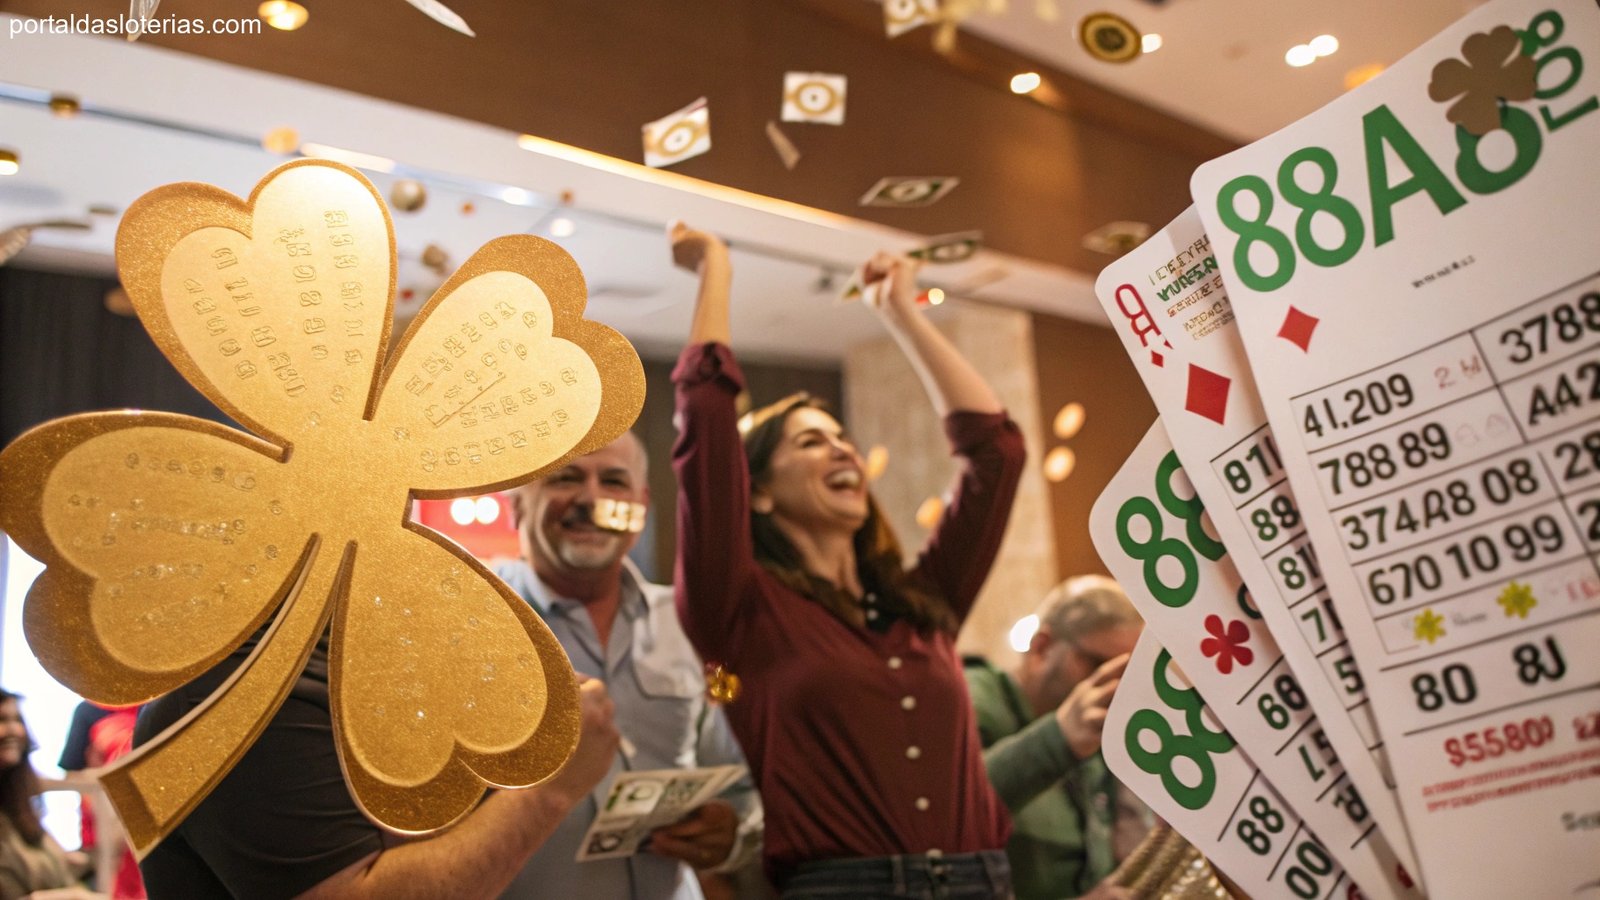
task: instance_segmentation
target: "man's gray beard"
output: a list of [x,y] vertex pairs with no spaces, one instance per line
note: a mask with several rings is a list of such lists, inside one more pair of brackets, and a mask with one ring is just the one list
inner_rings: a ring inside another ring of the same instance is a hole
[[581,546],[563,542],[558,546],[557,551],[563,563],[573,569],[586,570],[598,570],[607,568],[615,563],[619,556],[617,540],[613,537],[603,545],[589,545]]

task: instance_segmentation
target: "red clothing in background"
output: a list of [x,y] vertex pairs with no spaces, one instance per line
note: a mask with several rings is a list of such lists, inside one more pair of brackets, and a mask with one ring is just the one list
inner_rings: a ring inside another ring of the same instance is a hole
[[[705,661],[724,663],[743,683],[742,696],[725,708],[756,779],[766,811],[765,851],[768,871],[780,885],[796,865],[807,861],[941,851],[952,853],[1005,848],[1010,820],[987,780],[973,711],[952,635],[924,636],[903,619],[883,633],[851,626],[770,576],[754,559],[748,512],[749,474],[736,425],[735,399],[745,381],[728,348],[717,343],[686,347],[674,371],[680,432],[672,456],[679,483],[677,597],[686,632]],[[944,424],[953,449],[966,463],[953,499],[915,567],[937,586],[959,619],[966,617],[998,551],[1025,456],[1021,434],[1004,414],[957,413]]]

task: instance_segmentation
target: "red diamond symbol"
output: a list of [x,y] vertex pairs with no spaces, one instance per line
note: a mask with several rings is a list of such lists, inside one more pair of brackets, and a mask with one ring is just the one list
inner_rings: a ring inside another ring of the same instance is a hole
[[1314,330],[1321,320],[1303,312],[1291,305],[1277,335],[1293,343],[1305,352],[1309,352],[1309,346]]
[[1152,362],[1158,367],[1164,367],[1164,355],[1158,352],[1152,351],[1151,356]]
[[1225,423],[1228,394],[1232,379],[1191,363],[1188,370],[1188,382],[1185,409],[1219,424]]

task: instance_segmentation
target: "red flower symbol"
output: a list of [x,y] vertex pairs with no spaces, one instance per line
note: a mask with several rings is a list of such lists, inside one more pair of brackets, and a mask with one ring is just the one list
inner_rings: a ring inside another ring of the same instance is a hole
[[1229,621],[1225,629],[1222,619],[1213,613],[1205,618],[1204,627],[1211,636],[1203,639],[1200,646],[1203,654],[1208,657],[1215,656],[1217,669],[1222,674],[1230,674],[1236,662],[1240,667],[1248,666],[1254,659],[1254,652],[1245,645],[1251,636],[1248,627],[1242,620]]

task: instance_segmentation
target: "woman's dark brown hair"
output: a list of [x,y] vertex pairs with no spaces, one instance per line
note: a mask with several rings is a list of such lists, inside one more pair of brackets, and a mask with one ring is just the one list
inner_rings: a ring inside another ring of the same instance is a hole
[[[953,612],[933,585],[906,572],[899,542],[869,493],[867,518],[852,539],[863,589],[876,594],[880,610],[906,619],[923,633],[941,631],[954,635],[959,625]],[[754,550],[758,562],[784,584],[826,608],[850,625],[865,627],[865,615],[856,598],[834,584],[806,570],[798,551],[769,515],[752,509],[750,516]],[[771,479],[771,460],[782,440],[788,415],[803,407],[828,411],[824,402],[802,391],[754,412],[742,439],[753,487],[763,486]]]
[[[29,761],[27,754],[32,748],[31,734],[23,750],[22,758],[16,765],[0,773],[0,814],[3,814],[4,824],[16,830],[27,844],[38,847],[44,838],[44,829],[34,800],[41,792],[40,782]],[[0,703],[20,701],[20,696],[0,688]]]

